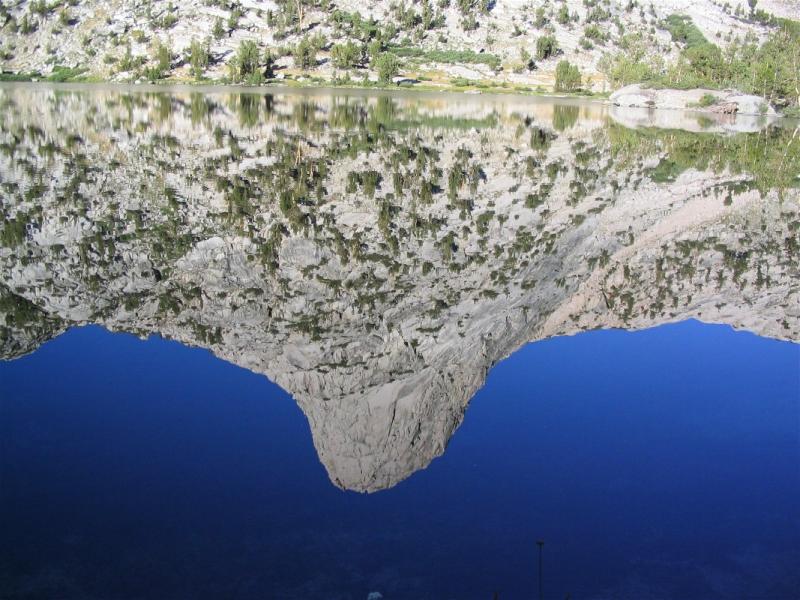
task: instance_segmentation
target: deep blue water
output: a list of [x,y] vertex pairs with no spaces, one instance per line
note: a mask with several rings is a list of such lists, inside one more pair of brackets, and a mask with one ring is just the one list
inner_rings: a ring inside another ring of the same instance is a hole
[[207,352],[156,338],[147,341],[90,327],[69,331],[31,355],[0,366],[0,598],[365,598],[373,590],[387,598],[537,598],[536,539],[544,539],[544,593],[549,598],[800,598],[800,346],[692,321],[641,332],[593,332],[531,344],[494,368],[443,456],[391,490],[365,496],[335,489],[317,459],[306,420],[287,394],[263,377],[220,361]]

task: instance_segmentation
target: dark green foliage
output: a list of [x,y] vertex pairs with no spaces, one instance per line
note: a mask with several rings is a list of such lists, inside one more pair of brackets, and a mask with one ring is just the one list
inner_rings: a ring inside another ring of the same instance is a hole
[[275,75],[274,71],[275,63],[275,59],[272,54],[271,50],[267,48],[264,53],[263,70],[263,76],[267,78],[273,78]]
[[701,107],[708,107],[712,106],[718,102],[718,98],[712,94],[706,93],[701,98],[698,104]]
[[390,50],[399,57],[408,58],[419,58],[429,62],[434,62],[452,64],[485,64],[495,69],[499,66],[501,62],[500,58],[495,55],[487,53],[480,53],[469,50],[426,50],[417,47],[403,46],[391,46]]
[[20,73],[0,73],[0,82],[4,81],[13,82],[23,82],[30,81],[35,78],[39,78],[40,74],[36,72],[22,72]]
[[693,75],[700,80],[714,81],[723,78],[723,71],[719,68],[723,61],[722,52],[716,45],[710,44],[702,44],[689,47],[682,53],[682,57],[687,61]]
[[709,44],[708,40],[696,26],[688,15],[671,14],[664,20],[664,26],[670,33],[674,41],[684,44],[687,48],[691,48]]
[[234,31],[233,30],[237,29],[239,20],[242,15],[242,9],[236,6],[231,12],[228,19],[227,26],[228,30]]
[[558,45],[556,39],[552,36],[542,36],[537,40],[536,49],[536,60],[544,60],[553,56],[558,52]]
[[221,18],[217,18],[214,23],[213,29],[212,30],[212,34],[215,39],[221,39],[225,32],[224,26]]
[[335,67],[342,68],[352,68],[356,67],[361,63],[362,57],[362,53],[361,49],[351,41],[347,41],[346,43],[334,45],[331,50],[331,60]]
[[331,16],[331,20],[335,26],[348,32],[351,36],[364,42],[368,42],[376,38],[380,37],[380,29],[379,25],[374,19],[364,20],[359,13],[355,12],[351,13],[340,10],[335,10]]
[[723,137],[713,134],[696,134],[680,131],[667,131],[654,129],[634,130],[612,125],[608,131],[615,163],[621,168],[646,156],[663,154],[658,165],[648,173],[654,180],[666,182],[672,181],[681,173],[688,169],[710,170],[716,173],[728,172],[733,174],[750,173],[755,189],[763,191],[776,188],[780,192],[786,189],[800,186],[797,175],[800,170],[800,145],[789,143],[794,131],[784,128],[771,128],[759,133],[740,134]]
[[[792,105],[796,107],[800,105],[800,23],[783,19],[774,34],[756,51],[752,60],[748,61],[745,53],[735,65],[733,80],[743,89],[765,96],[780,106]],[[753,78],[749,87],[746,83],[749,75]]]
[[126,49],[122,59],[119,61],[118,65],[119,71],[124,72],[130,71],[134,69],[137,65],[137,61],[135,61],[132,52],[130,44],[126,44]]
[[563,131],[575,125],[579,117],[579,107],[577,106],[555,105],[553,111],[553,128],[559,131]]
[[625,35],[620,39],[619,44],[621,51],[613,56],[605,55],[598,65],[614,88],[634,83],[652,83],[659,79],[662,75],[663,66],[659,57],[651,57],[649,44],[646,38],[639,33]]
[[86,69],[82,67],[71,68],[58,65],[53,67],[52,73],[45,79],[52,82],[59,82],[80,81],[86,78],[85,77]]
[[68,8],[63,8],[59,13],[59,21],[62,26],[71,26],[74,22],[70,12],[69,12]]
[[375,65],[378,75],[380,81],[385,83],[390,81],[399,72],[399,61],[396,55],[390,52],[385,52],[377,58]]
[[19,30],[22,34],[26,35],[31,33],[37,29],[37,23],[33,20],[28,18],[28,14],[23,15],[23,16],[19,26]]
[[653,182],[664,183],[674,182],[677,177],[685,170],[685,166],[680,165],[669,159],[662,159],[657,166],[647,171],[647,173]]
[[172,53],[170,47],[158,40],[157,40],[154,52],[154,57],[155,65],[146,70],[145,74],[150,81],[156,81],[164,78],[171,68]]
[[581,76],[580,71],[577,66],[573,65],[565,60],[561,60],[556,67],[554,91],[559,92],[570,92],[578,90],[581,85]]
[[347,193],[355,193],[360,187],[366,195],[371,198],[375,196],[375,191],[380,188],[380,184],[382,180],[382,176],[376,171],[372,170],[358,172],[354,171],[348,173],[346,189]]
[[42,16],[47,16],[50,12],[50,8],[45,0],[34,0],[31,4],[30,9],[32,13]]
[[800,24],[789,20],[776,20],[771,24],[772,32],[766,41],[760,46],[752,42],[734,43],[724,52],[717,46],[708,42],[687,16],[671,15],[667,20],[673,38],[685,46],[677,63],[667,68],[658,57],[649,56],[646,40],[638,35],[623,36],[620,44],[624,51],[613,57],[604,59],[600,66],[613,86],[621,86],[636,82],[658,87],[670,87],[682,89],[708,87],[717,89],[732,88],[763,96],[778,107],[787,107],[790,111],[800,103]]
[[316,56],[319,48],[316,42],[307,36],[301,39],[294,49],[292,55],[294,59],[295,66],[302,69],[309,69],[315,67],[317,60]]
[[535,12],[534,17],[533,23],[536,28],[539,29],[543,27],[548,23],[548,19],[545,13],[544,7],[538,7]]
[[2,230],[0,230],[0,244],[5,247],[10,248],[14,248],[20,244],[25,240],[26,232],[27,215],[23,213],[18,213],[16,218],[4,220]]
[[263,79],[263,75],[259,69],[260,65],[260,52],[258,46],[254,40],[243,40],[240,45],[234,58],[230,65],[230,73],[231,79],[235,82],[244,82],[252,84],[259,84]]
[[534,126],[531,130],[530,142],[529,142],[531,149],[539,151],[541,153],[545,153],[556,136],[551,132],[539,127]]
[[0,288],[0,314],[6,315],[4,322],[0,324],[11,327],[23,327],[43,318],[45,313],[35,304],[24,298]]
[[611,15],[609,11],[599,6],[594,8],[587,14],[586,21],[590,23],[595,22],[603,22],[609,19]]
[[196,40],[192,40],[189,51],[189,61],[192,74],[195,78],[201,78],[209,64],[210,52],[207,44],[203,44]]
[[584,29],[584,36],[588,39],[600,44],[602,44],[606,42],[609,36],[601,30],[597,25],[592,24],[588,26]]

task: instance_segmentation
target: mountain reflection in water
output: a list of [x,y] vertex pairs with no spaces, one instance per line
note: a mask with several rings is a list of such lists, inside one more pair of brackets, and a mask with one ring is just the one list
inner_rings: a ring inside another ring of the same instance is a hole
[[793,128],[760,122],[708,121],[678,112],[666,119],[673,128],[627,127],[649,119],[598,104],[556,103],[520,98],[472,98],[434,95],[153,92],[7,86],[0,88],[0,168],[3,220],[0,236],[0,356],[7,359],[26,355],[73,326],[92,324],[145,337],[153,334],[210,350],[216,357],[266,376],[290,394],[307,418],[318,456],[336,487],[370,492],[391,488],[441,455],[491,367],[529,342],[596,329],[636,330],[689,319],[726,324],[766,337],[797,342],[800,335],[800,212],[799,199],[800,147]]
[[319,456],[336,486],[368,492],[392,486],[441,454],[490,367],[528,341],[599,328],[636,329],[694,317],[781,339],[798,339],[800,242],[797,179],[800,152],[790,129],[770,128],[760,133],[728,135],[625,128],[608,119],[603,105],[564,106],[513,99],[453,102],[412,98],[241,94],[78,92],[11,87],[2,91],[3,246],[1,264],[4,357],[22,355],[70,326],[91,323],[144,335],[155,333],[210,350],[223,359],[264,374],[291,394],[308,418]]

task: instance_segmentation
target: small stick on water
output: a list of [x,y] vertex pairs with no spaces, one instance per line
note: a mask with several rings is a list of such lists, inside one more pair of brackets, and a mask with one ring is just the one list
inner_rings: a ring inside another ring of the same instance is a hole
[[539,573],[539,600],[543,600],[544,598],[543,592],[542,569],[542,556],[544,541],[540,539],[536,541],[539,549],[538,571]]

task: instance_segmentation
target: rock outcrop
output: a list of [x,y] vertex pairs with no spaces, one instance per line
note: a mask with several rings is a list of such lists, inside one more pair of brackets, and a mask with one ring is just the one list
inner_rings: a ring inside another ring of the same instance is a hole
[[733,114],[762,117],[770,121],[776,117],[776,112],[766,99],[758,96],[744,94],[733,90],[690,89],[686,90],[647,88],[637,83],[623,87],[610,95],[610,102],[614,105],[620,107],[685,111],[689,110],[731,115]]
[[440,455],[490,368],[529,341],[604,327],[635,329],[691,318],[723,323],[779,339],[800,340],[800,211],[796,181],[800,156],[786,144],[792,132],[770,127],[757,134],[718,135],[626,128],[609,119],[606,107],[464,97],[457,103],[442,103],[441,98],[310,94],[219,94],[49,90],[24,86],[0,89],[0,171],[3,224],[0,234],[0,349],[6,358],[16,357],[69,327],[89,323],[145,336],[157,334],[209,349],[221,358],[265,375],[288,391],[306,414],[320,458],[336,486],[369,492],[392,486]]

